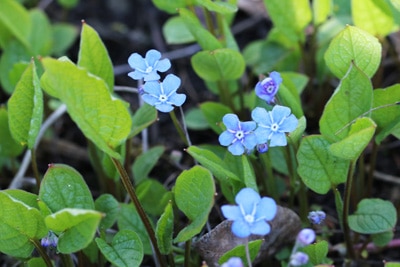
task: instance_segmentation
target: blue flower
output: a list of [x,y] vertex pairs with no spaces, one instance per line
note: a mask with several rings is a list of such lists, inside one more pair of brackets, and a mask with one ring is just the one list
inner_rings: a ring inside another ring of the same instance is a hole
[[308,255],[305,253],[301,252],[297,252],[292,255],[291,255],[289,264],[292,266],[300,266],[308,263],[309,259]]
[[144,81],[156,81],[160,79],[160,77],[157,73],[157,71],[164,72],[168,70],[171,66],[169,59],[164,59],[160,60],[162,54],[158,51],[153,49],[147,52],[145,58],[144,58],[137,53],[132,53],[128,59],[129,66],[135,71],[127,73],[131,78],[137,80],[144,78]]
[[278,91],[279,87],[282,82],[282,78],[278,72],[274,71],[270,73],[270,76],[257,83],[255,87],[255,92],[257,96],[264,100],[269,104],[274,101],[275,96]]
[[257,140],[255,135],[253,131],[256,127],[256,123],[252,121],[240,122],[236,114],[226,114],[223,118],[223,122],[227,128],[219,137],[219,141],[222,146],[228,146],[228,150],[234,155],[241,155],[248,150],[252,150],[257,144]]
[[305,246],[310,244],[315,240],[316,236],[314,230],[307,228],[303,228],[298,234],[296,239],[296,243],[301,246]]
[[244,267],[243,263],[241,259],[242,258],[236,257],[231,257],[228,261],[222,264],[221,267]]
[[312,224],[320,224],[325,220],[326,216],[325,212],[323,211],[311,211],[307,217]]
[[268,147],[269,148],[267,143],[262,143],[264,144],[257,144],[257,151],[262,154],[262,153],[266,153],[268,151]]
[[43,237],[41,240],[41,245],[44,247],[57,247],[58,239],[58,237],[51,231],[49,231],[47,236]]
[[269,233],[271,228],[267,222],[273,219],[277,212],[277,206],[275,202],[272,198],[266,197],[261,198],[257,192],[250,188],[244,188],[235,196],[235,201],[239,206],[227,205],[223,205],[221,208],[223,214],[228,220],[232,220],[232,231],[235,236],[242,238],[248,237],[250,234],[261,235],[265,235]]
[[257,137],[258,144],[262,144],[267,142],[269,140],[269,147],[280,146],[286,146],[287,142],[285,133],[294,131],[296,129],[298,122],[297,118],[292,114],[290,108],[278,105],[273,107],[272,111],[268,112],[264,108],[256,107],[252,112],[252,118],[258,125],[257,129],[254,131]]
[[153,106],[158,110],[162,112],[168,112],[172,111],[174,107],[171,105],[180,106],[185,102],[186,98],[186,94],[177,94],[176,92],[181,83],[180,78],[172,74],[168,74],[165,78],[163,82],[155,81],[149,81],[144,84],[143,89],[142,99],[147,103]]

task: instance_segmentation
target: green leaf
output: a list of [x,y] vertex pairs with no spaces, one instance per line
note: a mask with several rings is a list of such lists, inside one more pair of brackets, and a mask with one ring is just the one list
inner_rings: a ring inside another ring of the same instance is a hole
[[43,95],[40,86],[40,82],[36,72],[36,68],[33,59],[30,64],[23,74],[8,102],[9,122],[10,130],[15,140],[22,144],[27,144],[29,149],[33,149],[38,134],[42,123],[43,113]]
[[303,112],[301,104],[300,97],[299,93],[296,91],[294,92],[288,88],[283,84],[281,84],[278,91],[278,98],[281,104],[290,108],[293,114],[298,118],[302,117],[304,115]]
[[364,150],[370,142],[375,132],[376,124],[369,118],[365,117],[357,119],[351,127],[349,135],[342,140],[338,142],[331,145],[329,149],[332,154],[337,157],[354,161],[357,160],[360,155]]
[[132,204],[121,204],[121,209],[119,217],[117,221],[118,228],[121,230],[130,230],[134,232],[139,236],[142,243],[143,247],[144,254],[149,255],[153,254],[151,245],[149,237],[148,237],[146,229],[141,220],[139,215]]
[[325,22],[331,13],[332,11],[332,1],[330,0],[317,0],[312,2],[313,18],[313,22],[316,26],[321,24]]
[[207,81],[234,80],[240,78],[244,71],[245,67],[245,63],[243,58],[241,54],[234,50],[225,48],[208,51],[201,51],[197,53],[191,58],[191,62],[194,69],[197,74],[203,79]]
[[153,4],[159,9],[167,12],[172,14],[177,12],[179,8],[185,7],[186,5],[186,0],[152,0]]
[[317,193],[322,194],[326,194],[329,190],[346,181],[349,165],[349,161],[338,158],[332,155],[329,151],[330,143],[322,136],[318,135],[314,135],[303,138],[297,153],[298,167],[297,171],[305,185]]
[[375,234],[385,232],[391,230],[395,227],[397,219],[397,214],[396,209],[393,204],[389,201],[384,200],[375,198],[376,199],[364,199],[357,205],[357,209],[355,213],[349,216],[349,225],[352,230],[359,233],[366,234]]
[[120,230],[114,237],[110,246],[107,242],[100,238],[96,238],[95,240],[100,250],[107,260],[111,262],[114,266],[123,267],[140,266],[144,256],[142,243],[138,235],[134,232],[130,230]]
[[149,126],[157,120],[157,110],[152,106],[148,104],[145,104],[139,108],[135,113],[132,118],[132,124],[131,133],[130,131],[129,137],[131,137],[135,136],[141,132],[141,131]]
[[371,237],[373,242],[376,246],[383,247],[389,244],[389,242],[393,239],[394,235],[394,234],[393,230],[390,230],[385,232],[374,234],[372,234]]
[[352,0],[351,3],[352,16],[354,25],[366,31],[375,36],[384,37],[394,30],[394,19],[390,7],[386,1],[368,0]]
[[132,168],[134,179],[136,184],[138,184],[145,180],[149,175],[150,172],[154,167],[155,166],[162,155],[166,149],[162,146],[155,146],[137,157],[134,162]]
[[190,221],[188,225],[178,233],[177,237],[173,240],[176,242],[183,242],[190,239],[201,231],[208,219],[208,215],[214,203],[215,187],[213,178],[210,171],[200,166],[195,166],[188,170],[183,171],[178,177],[174,188],[175,200],[177,206],[186,216]]
[[38,199],[38,195],[22,190],[18,189],[8,189],[1,191],[7,194],[14,199],[20,201],[26,205],[28,206],[39,210]]
[[0,107],[0,157],[14,157],[20,155],[23,150],[23,146],[15,141],[12,136],[9,127],[9,122],[7,110],[3,107]]
[[42,10],[38,9],[32,9],[29,14],[31,20],[32,28],[29,37],[30,50],[32,51],[33,55],[48,56],[51,51],[53,43],[52,28],[49,20],[46,14]]
[[58,3],[65,8],[70,9],[76,6],[77,5],[79,0],[57,0]]
[[0,193],[0,201],[1,205],[0,214],[0,252],[4,253],[13,257],[26,258],[30,257],[34,249],[33,240],[36,241],[46,235],[48,231],[44,223],[43,218],[38,210],[30,207],[1,190]]
[[31,22],[27,10],[20,4],[16,1],[12,0],[2,0],[0,3],[0,28],[4,27],[23,44],[27,47],[29,47],[28,39],[31,28]]
[[67,254],[76,252],[88,246],[94,238],[97,228],[103,215],[99,212],[91,210],[71,208],[67,208],[58,211],[55,213],[46,217],[45,220],[46,225],[49,229],[58,234],[59,237],[57,246],[57,250],[62,253]]
[[222,44],[219,42],[217,38],[212,35],[209,31],[205,29],[199,20],[196,16],[196,15],[187,9],[183,8],[179,9],[179,14],[183,21],[185,22],[186,26],[189,30],[196,40],[197,42],[203,50],[211,50],[215,49],[222,48]]
[[304,30],[307,25],[311,22],[312,16],[311,11],[310,4],[308,0],[264,0],[266,8],[275,28],[276,28],[287,36],[291,40],[295,42],[299,40],[304,41],[305,37]]
[[243,173],[242,171],[243,179],[244,183],[246,187],[254,189],[257,193],[258,191],[258,187],[256,182],[256,178],[253,167],[251,164],[247,155],[242,155],[241,158],[241,162]]
[[[163,211],[168,199],[163,198],[167,191],[165,187],[161,183],[156,180],[152,179],[146,179],[137,186],[136,191],[138,197],[143,207],[146,212],[152,215],[160,215]],[[153,197],[157,195],[157,198]]]
[[163,35],[167,43],[171,45],[176,44],[184,44],[196,41],[194,37],[186,25],[186,24],[182,17],[176,16],[174,17],[169,18],[163,26],[162,31],[163,31]]
[[172,251],[173,230],[174,222],[174,215],[171,201],[165,208],[164,212],[161,216],[157,223],[156,232],[155,230],[157,241],[158,247],[161,253],[167,255],[171,253]]
[[111,228],[117,219],[120,210],[120,206],[118,202],[112,195],[108,194],[102,194],[100,197],[95,200],[94,205],[95,203],[95,208],[96,210],[105,214],[105,217],[101,220],[100,224],[100,228],[105,229]]
[[86,70],[79,68],[69,61],[62,61],[49,58],[41,59],[46,70],[41,79],[41,84],[44,90],[51,95],[58,98],[67,105],[68,112],[86,137],[96,144],[97,147],[114,158],[119,159],[122,157],[113,150],[125,141],[130,131],[132,122],[126,104],[120,100],[112,98],[104,81],[94,76],[89,74]]
[[100,38],[97,32],[90,26],[83,22],[82,26],[80,47],[79,51],[78,60],[78,66],[85,68],[92,74],[99,77],[105,81],[107,85],[110,92],[113,92],[114,84],[114,79],[113,66],[107,50],[104,44]]
[[62,209],[66,208],[89,209],[94,209],[94,202],[90,191],[82,176],[73,168],[63,164],[50,164],[48,169],[42,181],[39,193],[39,199],[45,203],[52,212],[56,212]]
[[190,146],[186,151],[195,159],[202,165],[212,172],[215,177],[222,182],[230,183],[231,180],[241,181],[239,177],[228,169],[221,158],[220,158],[215,154],[209,150],[204,149],[194,146]]
[[78,35],[78,29],[74,26],[69,24],[63,23],[54,23],[52,26],[53,45],[51,54],[55,55],[56,56],[61,56],[65,54],[68,49],[69,48],[73,45]]
[[[223,254],[219,259],[217,263],[222,264],[226,262],[232,257],[240,257],[242,261],[243,262],[247,262],[246,252],[245,247],[245,245],[239,245]],[[250,258],[253,261],[256,257],[261,247],[262,241],[264,240],[253,240],[255,241],[250,241],[248,244],[249,248]]]
[[220,103],[214,102],[204,102],[200,104],[200,108],[203,113],[204,116],[212,130],[218,134],[222,133],[224,131],[223,130],[220,126],[223,116],[228,113],[233,113],[231,109],[228,107]]
[[400,267],[400,262],[384,262],[384,267]]
[[205,130],[209,128],[210,128],[209,124],[200,108],[195,107],[190,109],[185,112],[185,121],[188,129],[193,130]]
[[309,260],[312,264],[314,266],[324,263],[327,256],[329,250],[329,246],[327,241],[323,240],[316,243],[307,246],[303,248],[303,251],[309,256]]
[[38,258],[32,258],[28,260],[26,264],[27,264],[27,267],[41,267],[46,266],[46,264],[42,257]]
[[373,94],[371,81],[356,65],[352,64],[336,90],[326,105],[320,120],[320,131],[323,136],[332,141],[338,141],[348,136],[350,131],[350,126],[353,121],[359,117],[364,115],[372,108],[372,100]]
[[370,78],[374,75],[380,64],[381,58],[381,45],[377,39],[365,31],[353,26],[348,25],[332,40],[325,54],[325,59],[326,63],[335,76],[341,79],[346,75],[352,62],[363,72]]
[[237,6],[227,2],[214,2],[210,0],[196,0],[197,4],[198,4],[204,7],[208,10],[211,11],[225,15],[227,14],[234,13],[238,10]]

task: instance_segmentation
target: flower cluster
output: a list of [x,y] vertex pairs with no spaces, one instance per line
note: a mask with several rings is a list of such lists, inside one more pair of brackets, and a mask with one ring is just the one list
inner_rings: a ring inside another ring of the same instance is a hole
[[269,233],[271,229],[270,225],[266,222],[273,219],[277,212],[277,206],[274,200],[268,197],[261,197],[257,192],[250,188],[244,188],[236,195],[235,200],[237,206],[231,205],[223,205],[221,208],[223,215],[229,220],[233,221],[231,230],[236,237],[244,238],[250,236],[251,234],[260,235],[265,235]]
[[160,77],[157,72],[166,72],[171,66],[170,59],[161,59],[161,54],[159,51],[152,49],[147,52],[144,58],[137,53],[133,53],[128,59],[129,66],[135,70],[127,74],[133,79],[138,80],[144,79],[145,83],[142,89],[140,90],[143,101],[153,106],[158,110],[162,112],[169,112],[173,110],[174,106],[180,106],[186,101],[186,95],[176,93],[181,83],[180,78],[172,74],[166,76],[163,82],[159,81]]
[[309,211],[308,217],[307,217],[312,224],[320,224],[324,221],[326,217],[326,213],[323,211],[311,211],[310,213]]
[[[223,118],[223,122],[227,129],[219,136],[219,141],[222,146],[228,146],[228,150],[234,155],[241,155],[246,152],[251,152],[255,147],[261,153],[267,152],[268,147],[283,146],[287,146],[286,134],[295,130],[298,124],[297,118],[291,112],[290,108],[278,105],[275,105],[270,112],[265,109],[257,106],[252,112],[251,116],[254,121],[241,122],[235,114],[226,114]],[[257,96],[269,103],[273,102],[282,80],[281,75],[277,72],[272,72],[269,77],[258,83],[255,88]]]
[[306,246],[310,244],[315,240],[316,236],[315,232],[312,229],[306,228],[300,231],[297,236],[295,245],[294,245],[290,258],[289,262],[289,266],[301,266],[308,263],[309,258],[307,254],[301,251],[298,251],[299,248]]

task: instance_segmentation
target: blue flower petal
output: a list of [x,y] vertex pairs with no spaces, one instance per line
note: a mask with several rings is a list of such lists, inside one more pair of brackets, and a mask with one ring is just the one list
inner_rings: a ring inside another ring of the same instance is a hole
[[270,76],[270,78],[274,80],[274,81],[277,85],[279,88],[279,86],[282,82],[283,81],[281,77],[280,73],[279,73],[275,71],[271,72],[269,76]]
[[149,81],[144,84],[143,88],[146,93],[154,95],[158,97],[161,93],[161,89],[160,84],[158,81]]
[[142,76],[144,76],[144,80],[145,82],[150,81],[157,81],[161,78],[160,77],[157,73],[156,70],[153,70],[153,71],[144,75]]
[[285,146],[287,145],[286,134],[277,132],[272,135],[270,143],[269,142],[270,147],[279,146]]
[[166,103],[160,103],[162,104],[158,104],[155,106],[157,110],[158,110],[165,113],[172,111],[175,108],[171,105]]
[[175,93],[169,97],[168,102],[172,103],[176,106],[180,106],[184,103],[186,99],[186,95],[184,94],[177,94]]
[[257,210],[255,217],[258,218],[263,218],[263,220],[268,220],[268,221],[272,220],[275,216],[277,212],[277,206],[275,201],[274,200],[274,199],[267,197],[263,197],[260,201],[258,205]]
[[240,142],[236,141],[236,142],[229,146],[228,149],[233,155],[238,156],[243,154],[244,152],[244,148],[242,144]]
[[226,218],[229,220],[234,220],[243,219],[243,215],[242,215],[239,207],[238,206],[228,205],[223,205],[221,208],[221,210],[225,218]]
[[257,126],[255,122],[251,121],[247,121],[245,122],[241,122],[240,125],[241,129],[245,132],[253,131],[256,127]]
[[154,68],[156,63],[161,57],[161,53],[158,51],[154,49],[150,49],[152,50],[147,51],[145,58],[145,59],[147,62],[148,66],[150,66]]
[[132,53],[128,59],[128,63],[132,69],[138,70],[145,71],[147,67],[146,64],[145,60],[137,53]]
[[280,125],[279,127],[279,131],[286,132],[290,132],[294,131],[297,127],[298,123],[298,119],[292,114],[284,120]]
[[157,97],[153,95],[148,94],[145,94],[141,95],[141,96],[144,102],[148,103],[150,105],[155,106],[158,102],[159,104],[159,101]]
[[268,138],[271,133],[271,130],[269,128],[259,127],[254,131],[254,132],[256,136],[258,145],[259,144],[263,144],[267,142]]
[[249,236],[251,234],[249,225],[243,220],[236,220],[232,223],[232,227],[231,229],[234,235],[235,235],[240,238],[244,238]]
[[219,141],[222,146],[228,146],[232,143],[235,138],[234,134],[233,134],[228,131],[224,131],[219,137]]
[[251,188],[244,188],[235,196],[235,201],[237,204],[242,206],[245,212],[245,214],[251,214],[253,210],[255,204],[261,200],[260,196],[256,191]]
[[265,221],[263,220],[259,220],[261,221],[254,222],[251,226],[250,228],[251,234],[260,235],[265,235],[269,233],[271,229],[270,225]]
[[246,148],[246,149],[250,150],[254,149],[254,148],[257,144],[257,138],[255,134],[253,133],[249,133],[251,134],[247,134],[244,139],[243,144]]
[[129,71],[128,76],[135,80],[139,80],[143,78],[144,76],[145,75],[141,72],[137,70],[136,70],[132,72],[130,72]]
[[227,129],[234,130],[234,131],[239,130],[239,120],[237,116],[238,115],[232,114],[225,114],[223,118],[223,122],[227,128]]
[[290,108],[283,106],[275,105],[271,112],[272,117],[274,122],[278,123],[282,123],[281,122],[284,118],[289,116],[291,112]]
[[268,125],[272,124],[271,119],[266,109],[258,107],[256,107],[252,112],[251,116],[254,121],[260,125]]
[[170,95],[171,93],[176,91],[179,87],[181,83],[181,79],[177,76],[173,74],[168,74],[165,78],[162,84],[163,84],[164,92],[166,95]]
[[156,65],[156,69],[160,72],[164,72],[168,70],[171,66],[170,60],[168,59],[163,59],[159,61],[158,62]]

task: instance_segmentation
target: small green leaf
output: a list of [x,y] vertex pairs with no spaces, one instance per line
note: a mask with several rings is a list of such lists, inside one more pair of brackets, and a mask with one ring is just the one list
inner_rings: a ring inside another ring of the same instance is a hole
[[331,145],[329,149],[332,154],[337,157],[354,161],[357,159],[367,146],[371,140],[375,132],[376,124],[369,118],[366,117],[357,119],[350,129],[349,135],[342,140],[338,142]]
[[76,6],[77,5],[79,0],[57,0],[58,3],[65,8],[70,9]]
[[13,257],[26,258],[30,257],[34,249],[33,240],[37,240],[45,236],[48,231],[44,223],[44,220],[40,213],[37,209],[28,206],[22,202],[14,198],[3,191],[0,191],[0,201],[1,205],[0,214],[0,252],[4,253]]
[[332,11],[332,1],[330,0],[317,0],[312,2],[313,18],[314,25],[319,25],[325,22]]
[[117,223],[119,230],[130,230],[134,232],[139,236],[141,241],[143,245],[144,254],[149,255],[153,254],[151,245],[149,237],[148,237],[146,229],[141,220],[139,215],[132,204],[121,204],[121,209]]
[[114,224],[117,219],[120,210],[120,206],[118,202],[112,195],[108,194],[103,194],[98,198],[97,198],[94,204],[95,204],[95,208],[96,210],[105,214],[105,217],[101,220],[100,224],[100,228],[104,229],[108,229],[109,228]]
[[52,28],[49,20],[46,14],[42,10],[38,9],[32,9],[29,14],[30,16],[32,27],[29,37],[30,50],[32,51],[33,55],[47,56],[50,54],[53,43]]
[[208,215],[214,203],[215,186],[213,178],[210,171],[200,166],[195,166],[188,170],[183,171],[178,177],[174,188],[175,200],[177,206],[188,218],[190,222],[185,228],[180,231],[174,241],[177,242],[183,242],[188,240],[199,233],[208,220]]
[[69,24],[63,23],[54,23],[52,26],[53,45],[51,54],[55,55],[56,56],[61,56],[65,54],[68,49],[69,48],[73,45],[78,35],[78,29],[74,26]]
[[120,230],[114,237],[110,246],[104,239],[98,238],[95,239],[97,245],[102,253],[106,258],[109,261],[114,265],[120,267],[132,267],[140,266],[144,256],[142,243],[138,235],[134,231],[128,230]]
[[354,214],[349,216],[349,225],[352,230],[359,233],[366,234],[375,234],[384,232],[394,229],[397,219],[397,214],[396,209],[391,202],[375,198],[377,199],[364,199],[357,205],[357,209]]
[[371,81],[356,65],[351,64],[350,68],[335,91],[331,98],[326,105],[320,120],[320,131],[322,135],[331,141],[338,141],[348,136],[349,134],[351,122],[361,116],[364,116],[371,109],[373,94]]
[[38,134],[42,123],[43,113],[43,95],[40,86],[39,78],[38,78],[34,61],[32,60],[30,64],[23,74],[8,102],[9,122],[10,130],[15,140],[22,144],[27,144],[29,149],[33,149]]
[[141,132],[141,131],[149,126],[157,120],[157,110],[152,106],[148,104],[145,104],[139,108],[135,113],[132,118],[132,124],[131,133],[130,131],[129,137],[131,137],[135,136]]
[[205,130],[209,128],[211,128],[210,127],[201,109],[196,107],[197,108],[192,108],[186,111],[185,114],[185,118],[186,124],[188,129],[193,130]]
[[279,86],[278,94],[278,98],[282,105],[289,107],[294,115],[298,118],[304,116],[301,104],[300,97],[299,93],[297,91],[293,91],[288,88],[283,84]]
[[161,216],[157,223],[156,231],[156,235],[158,247],[161,253],[167,255],[171,253],[172,251],[173,229],[174,219],[174,215],[172,205],[170,201],[165,208],[164,212]]
[[383,247],[389,244],[389,242],[393,239],[394,235],[394,234],[393,230],[390,230],[385,232],[374,234],[372,234],[371,237],[373,242],[376,246]]
[[185,7],[186,5],[186,0],[152,0],[153,4],[159,9],[167,12],[172,14],[177,12],[179,8]]
[[82,26],[80,47],[79,51],[78,60],[78,66],[81,67],[86,68],[90,73],[103,79],[106,83],[110,92],[113,92],[114,84],[114,79],[113,66],[107,50],[104,44],[100,38],[97,32],[90,26],[83,22]]
[[[168,200],[163,198],[167,191],[165,187],[161,183],[156,180],[152,179],[146,179],[139,184],[136,189],[136,193],[143,207],[146,212],[152,215],[160,215],[163,211],[166,204]],[[157,198],[153,197],[157,195]]]
[[7,194],[14,199],[20,201],[26,205],[28,206],[39,210],[38,199],[38,195],[22,190],[18,189],[9,189],[1,191]]
[[329,246],[327,241],[323,240],[316,243],[307,246],[303,248],[303,251],[309,256],[309,260],[312,264],[313,266],[324,263],[326,259],[329,250]]
[[237,6],[227,2],[216,2],[209,0],[199,0],[195,1],[200,5],[205,7],[207,10],[222,14],[224,15],[236,12],[238,10]]
[[55,213],[46,217],[45,220],[46,225],[49,229],[58,234],[59,237],[57,247],[58,251],[65,254],[68,254],[76,252],[88,246],[92,242],[98,226],[103,215],[99,212],[92,210],[67,208],[58,211]]
[[133,167],[132,165],[133,176],[136,184],[139,184],[147,178],[148,178],[150,172],[154,167],[155,166],[162,155],[166,149],[162,146],[155,146],[137,157],[134,162]]
[[346,181],[349,165],[349,161],[338,158],[332,155],[329,151],[330,143],[322,136],[314,135],[303,138],[297,153],[298,165],[297,171],[305,185],[317,193],[322,194],[326,194],[329,190]]
[[400,267],[400,262],[384,262],[384,267]]
[[168,19],[165,24],[164,24],[162,29],[164,37],[167,43],[171,45],[176,44],[184,44],[192,42],[196,41],[195,40],[195,38],[187,27],[185,22],[182,17],[176,16]]
[[203,79],[207,81],[234,80],[240,78],[244,71],[245,67],[245,63],[243,58],[241,54],[234,50],[225,48],[208,51],[202,51],[197,53],[192,57],[191,62],[194,69],[197,74]]
[[220,103],[214,102],[204,102],[200,104],[200,108],[202,112],[210,127],[218,134],[222,133],[223,131],[220,125],[222,121],[223,116],[228,113],[233,113],[231,109],[228,107]]
[[93,142],[100,149],[114,158],[120,159],[122,157],[113,150],[126,140],[131,129],[131,119],[126,104],[118,99],[112,98],[105,82],[90,74],[85,70],[78,67],[71,62],[66,60],[57,60],[49,58],[43,58],[42,62],[45,68],[45,72],[41,79],[41,84],[44,90],[51,95],[58,98],[67,105],[68,112],[85,136]]
[[336,75],[340,80],[345,76],[352,62],[363,72],[370,78],[374,75],[380,64],[381,58],[381,45],[377,39],[365,31],[353,26],[346,26],[331,42],[328,49],[325,54],[325,59],[326,63],[335,76]]
[[205,29],[199,20],[196,16],[196,15],[187,9],[183,8],[179,8],[179,14],[183,21],[185,22],[186,26],[194,37],[200,46],[203,50],[211,50],[215,49],[222,48],[222,44],[207,30]]
[[254,189],[257,193],[258,191],[258,187],[256,182],[256,178],[253,167],[250,162],[247,156],[248,155],[242,155],[241,158],[241,162],[243,173],[242,171],[243,179],[244,183],[246,187]]
[[94,209],[94,202],[90,191],[82,176],[73,168],[63,164],[51,164],[45,174],[41,184],[39,195],[39,199],[45,203],[52,212],[56,212],[62,209],[66,208],[89,209]]
[[366,31],[375,36],[384,37],[395,29],[394,20],[390,7],[386,1],[366,0],[352,0],[351,2],[352,18],[355,26]]
[[[245,247],[245,245],[239,245],[232,249],[222,255],[218,261],[219,264],[222,264],[226,262],[232,257],[237,257],[241,258],[242,262],[247,262],[246,252]],[[261,245],[263,240],[253,240],[255,241],[250,241],[248,244],[249,248],[250,258],[253,261],[256,257],[261,247]]]
[[20,155],[23,150],[23,146],[19,143],[16,142],[12,136],[9,127],[9,122],[7,110],[3,107],[0,107],[0,157],[14,157]]

